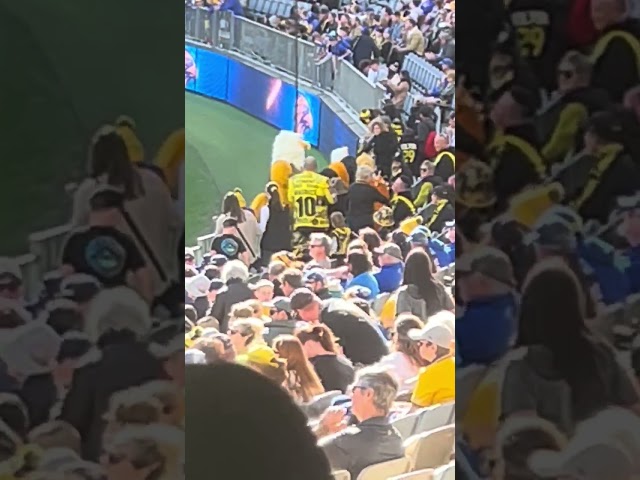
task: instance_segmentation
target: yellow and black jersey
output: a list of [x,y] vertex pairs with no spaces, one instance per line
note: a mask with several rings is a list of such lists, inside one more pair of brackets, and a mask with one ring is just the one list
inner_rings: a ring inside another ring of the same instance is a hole
[[416,160],[418,151],[418,146],[416,142],[403,142],[399,145],[402,153],[402,157],[405,164],[406,164],[413,170],[412,166]]
[[396,119],[392,121],[391,126],[391,130],[397,135],[398,139],[400,142],[404,134],[404,127],[402,123],[399,119]]
[[438,153],[433,160],[435,166],[435,170],[434,174],[441,178],[445,181],[455,174],[455,152],[451,149],[445,149]]
[[351,241],[355,236],[350,228],[346,227],[342,227],[338,228],[334,228],[330,233],[331,238],[335,240],[336,246],[336,250],[333,255],[344,256],[347,252],[348,246]]
[[291,206],[293,221],[293,229],[306,228],[326,229],[330,226],[328,206],[336,202],[330,191],[328,178],[315,172],[304,172],[293,176],[289,181],[288,188],[288,199]]

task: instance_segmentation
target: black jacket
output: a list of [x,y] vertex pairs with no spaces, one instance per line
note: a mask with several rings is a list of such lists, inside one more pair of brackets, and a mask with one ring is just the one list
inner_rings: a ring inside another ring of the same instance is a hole
[[383,176],[390,177],[391,173],[391,165],[399,149],[398,137],[395,132],[390,131],[386,132],[383,132],[378,135],[374,136],[364,148],[364,152],[373,152],[378,169],[381,171]]
[[381,52],[369,34],[363,34],[356,39],[352,47],[353,57],[353,62],[356,68],[360,69],[360,63],[364,60],[370,60],[380,58]]
[[347,221],[349,226],[353,232],[357,232],[362,228],[374,226],[373,216],[375,203],[382,203],[389,206],[389,200],[386,198],[372,186],[364,183],[355,183],[349,187],[349,204],[347,214]]
[[398,432],[389,422],[388,418],[380,417],[374,417],[347,428],[338,434],[320,442],[320,445],[323,449],[333,469],[338,470],[344,469],[349,471],[352,479],[356,479],[361,472],[368,466],[400,458],[404,456],[403,441]]
[[221,333],[226,333],[228,326],[229,318],[229,314],[233,305],[254,298],[252,290],[241,280],[233,279],[228,282],[226,287],[219,292],[211,309],[211,315],[219,321]]
[[629,34],[636,39],[640,38],[640,22],[635,19],[628,19],[618,24],[610,27],[603,31],[594,48],[595,59],[591,85],[607,90],[613,102],[621,103],[626,91],[640,83],[640,78],[638,72],[638,59],[634,50],[628,41],[623,38],[614,38],[605,43],[608,35],[612,32],[623,32]]
[[276,211],[270,208],[269,216],[264,233],[261,240],[261,251],[273,253],[284,250],[291,250],[291,222],[289,209],[287,207],[281,211]]
[[131,340],[127,340],[123,342],[107,346],[102,349],[102,358],[96,362],[83,367],[75,371],[72,384],[63,405],[60,419],[71,424],[81,435],[83,448],[82,457],[91,461],[97,461],[102,451],[102,438],[105,426],[103,416],[108,410],[110,397],[117,392],[155,380],[168,378],[161,364],[147,349],[147,345]]
[[353,364],[370,365],[376,362],[389,352],[386,343],[378,327],[364,316],[358,317],[348,309],[344,300],[338,299],[331,299],[324,302],[321,314],[321,322],[327,325],[339,340],[345,355]]

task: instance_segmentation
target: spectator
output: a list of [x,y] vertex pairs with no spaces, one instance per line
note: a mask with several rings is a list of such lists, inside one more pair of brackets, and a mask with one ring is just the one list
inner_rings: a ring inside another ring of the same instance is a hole
[[356,175],[356,182],[349,187],[349,209],[347,215],[347,221],[352,231],[357,232],[363,228],[374,226],[373,216],[374,210],[374,204],[379,203],[385,205],[389,205],[389,200],[382,195],[379,191],[369,184],[373,178],[373,172],[371,168],[367,167],[358,167]]
[[279,335],[273,342],[273,348],[275,353],[281,358],[286,361],[286,369],[288,377],[287,381],[289,390],[297,401],[303,403],[307,403],[314,397],[325,392],[319,378],[310,362],[305,356],[304,351],[299,339],[292,335]]
[[239,234],[238,225],[238,220],[232,217],[228,217],[223,220],[221,233],[214,236],[211,243],[211,255],[223,255],[229,260],[240,260],[249,266],[250,259],[249,252]]
[[351,390],[352,414],[357,421],[357,428],[346,428],[346,411],[340,407],[328,410],[319,421],[319,434],[332,434],[320,440],[319,444],[326,454],[333,469],[346,469],[355,479],[363,469],[371,465],[402,457],[404,453],[401,437],[389,422],[388,416],[398,390],[397,382],[387,372],[370,369],[360,371]]
[[420,371],[411,401],[415,408],[421,408],[437,404],[446,403],[455,400],[455,362],[453,355],[454,334],[446,324],[437,322],[432,322],[428,320],[426,326],[421,330],[413,330],[408,332],[409,338],[420,343],[420,355],[429,364]]
[[302,326],[295,334],[302,346],[306,357],[312,364],[323,386],[326,391],[333,391],[338,390],[344,393],[354,377],[354,369],[351,363],[340,354],[339,355],[338,346],[332,332],[325,324],[312,325]]
[[367,288],[370,293],[367,300],[372,300],[381,292],[376,278],[372,272],[373,266],[367,254],[358,252],[351,252],[347,258],[347,262],[352,279],[347,283],[346,288],[348,289],[355,286],[361,286]]
[[230,340],[237,355],[245,355],[253,348],[266,344],[263,336],[264,330],[264,326],[260,320],[254,318],[236,319],[230,324],[228,332]]
[[371,61],[380,57],[380,51],[374,40],[371,37],[369,28],[365,27],[362,31],[362,33],[354,42],[352,48],[353,55],[352,56],[353,63],[358,69],[362,61]]
[[308,288],[321,300],[326,300],[333,297],[328,287],[328,281],[327,277],[323,271],[319,269],[312,269],[307,272],[304,277],[304,285]]
[[330,259],[331,249],[331,238],[325,234],[319,233],[313,233],[310,235],[309,248],[309,254],[312,260],[308,265],[311,266],[318,266],[322,268],[331,268],[332,264]]
[[281,281],[281,288],[284,296],[290,297],[295,290],[303,287],[303,275],[301,271],[296,269],[288,269],[282,274]]
[[402,281],[404,266],[402,253],[400,247],[393,243],[388,243],[378,249],[380,270],[374,274],[381,293],[391,293],[397,290],[400,286]]
[[421,330],[424,326],[423,322],[415,316],[408,314],[401,314],[398,317],[390,334],[392,343],[392,352],[381,359],[376,365],[382,368],[386,368],[394,377],[397,380],[400,390],[406,389],[408,385],[412,384],[419,373],[420,368],[427,365],[425,361],[420,354],[420,343],[409,338],[408,332],[415,329]]
[[[376,160],[376,165],[384,177],[390,178],[391,172],[391,164],[398,149],[398,136],[393,132],[389,131],[388,125],[383,120],[376,120],[370,124],[370,129],[373,136],[364,146],[363,152],[373,152]],[[408,86],[406,88],[408,92]]]
[[277,336],[282,335],[293,334],[298,325],[298,321],[292,318],[291,302],[288,297],[278,297],[266,304],[270,308],[269,315],[271,320],[265,323],[265,330],[264,335],[265,341],[269,346]]
[[221,333],[226,333],[231,309],[234,304],[253,298],[253,293],[247,284],[249,274],[246,265],[240,261],[237,260],[229,262],[224,266],[222,276],[227,288],[217,295],[215,302],[211,309],[211,315],[220,322],[220,329]]
[[238,220],[233,234],[241,238],[245,248],[248,252],[248,265],[252,265],[260,256],[260,249],[261,231],[258,223],[253,213],[249,210],[241,208],[238,198],[235,192],[229,192],[223,197],[222,208],[222,214],[217,217],[214,234],[218,235],[223,233],[223,228],[232,228],[233,226],[224,227],[223,225],[226,219],[230,217]]

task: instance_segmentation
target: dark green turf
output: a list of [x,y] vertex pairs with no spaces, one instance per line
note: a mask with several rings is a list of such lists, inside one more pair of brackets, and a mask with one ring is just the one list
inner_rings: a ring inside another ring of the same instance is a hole
[[68,2],[0,0],[0,132],[2,159],[0,183],[0,215],[3,234],[0,249],[1,254],[20,254],[26,251],[26,237],[28,233],[64,223],[69,217],[69,203],[63,189],[65,183],[77,180],[84,174],[87,148],[91,134],[100,124],[114,120],[117,115],[126,113],[136,120],[149,157],[153,157],[163,138],[183,123],[182,39],[176,36],[176,6],[170,2],[151,3],[114,0],[107,2]]
[[[186,156],[186,240],[188,245],[194,245],[197,236],[211,232],[211,216],[219,210],[221,200],[224,193],[236,187],[242,188],[246,200],[250,203],[254,196],[262,190],[268,180],[271,157],[271,147],[278,130],[228,105],[193,94],[185,94]],[[321,165],[325,165],[325,159],[318,151],[314,150],[310,153],[320,160]]]

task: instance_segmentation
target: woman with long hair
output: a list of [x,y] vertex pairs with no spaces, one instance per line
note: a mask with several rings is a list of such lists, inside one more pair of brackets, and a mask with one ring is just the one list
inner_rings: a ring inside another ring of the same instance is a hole
[[419,318],[411,314],[401,314],[396,320],[390,333],[392,345],[392,352],[381,359],[377,365],[388,369],[395,377],[401,389],[404,386],[417,376],[421,367],[426,366],[426,363],[420,354],[420,343],[409,338],[408,333],[410,330],[423,328],[424,324]]
[[[106,125],[98,130],[92,139],[89,151],[87,167],[87,178],[82,181],[75,192],[71,224],[74,228],[88,224],[90,209],[90,200],[96,191],[108,187],[112,187],[122,192],[125,198],[124,208],[135,224],[168,278],[178,278],[179,264],[175,254],[176,238],[183,229],[183,223],[175,209],[169,188],[157,174],[146,168],[140,168],[131,161],[125,142],[114,126]],[[117,228],[136,242],[139,251],[144,255],[147,265],[152,265],[148,252],[123,218]],[[166,289],[167,284],[155,267],[149,267],[152,281],[153,293],[158,296]],[[176,232],[174,237],[170,232]]]
[[301,344],[306,357],[313,366],[323,386],[326,391],[338,390],[344,393],[354,379],[355,371],[351,363],[339,353],[339,348],[332,332],[326,325],[322,324],[312,325],[308,325],[295,332],[295,335]]
[[265,266],[269,264],[272,254],[283,250],[287,251],[291,249],[291,225],[289,209],[281,204],[278,184],[271,182],[266,185],[266,193],[269,199],[268,204],[262,207],[260,211],[260,229],[263,232],[260,245],[262,259]]
[[286,368],[289,379],[289,390],[297,401],[304,403],[308,402],[315,396],[325,392],[320,380],[312,365],[306,357],[301,343],[299,339],[292,335],[280,335],[273,340],[273,349],[278,356],[286,361]]
[[249,265],[253,264],[261,256],[260,247],[260,243],[262,234],[256,219],[252,211],[241,207],[237,194],[234,192],[229,192],[223,197],[222,208],[222,213],[216,218],[215,234],[222,234],[224,220],[230,217],[237,219],[238,223],[237,228],[238,232],[237,236],[242,240],[249,254]]
[[392,95],[391,101],[394,106],[402,110],[404,106],[404,103],[410,90],[412,86],[412,83],[409,72],[406,70],[402,70],[400,73],[399,83],[395,84],[391,82],[385,82],[385,85]]
[[370,292],[367,300],[374,300],[380,292],[379,284],[376,278],[373,274],[373,264],[371,260],[371,254],[367,252],[357,251],[351,251],[347,257],[347,263],[351,279],[345,286],[345,291],[352,287],[359,286],[366,288]]
[[[535,266],[525,281],[521,303],[518,334],[515,346],[524,348],[527,354],[522,361],[511,362],[507,368],[504,381],[502,407],[504,416],[522,412],[534,412],[564,428],[565,432],[571,432],[576,423],[611,405],[629,408],[640,414],[640,395],[637,383],[618,362],[615,352],[605,341],[594,334],[585,324],[586,312],[585,293],[576,276],[566,264],[558,259],[546,259]],[[544,395],[544,400],[536,394],[541,388],[551,393]],[[548,402],[549,397],[556,400],[552,404]]]
[[411,313],[424,320],[442,310],[454,310],[455,306],[451,297],[446,288],[433,274],[432,261],[424,249],[416,248],[411,251],[406,259],[402,285],[398,293],[396,308],[397,313]]

